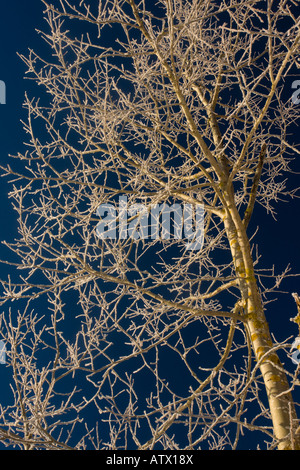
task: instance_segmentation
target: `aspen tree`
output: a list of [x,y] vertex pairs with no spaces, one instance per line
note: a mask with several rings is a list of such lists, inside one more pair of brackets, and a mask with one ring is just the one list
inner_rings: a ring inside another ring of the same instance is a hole
[[[28,94],[25,98],[27,147],[5,171],[13,183],[10,195],[18,215],[19,239],[5,244],[13,251],[16,270],[11,278],[2,280],[1,340],[6,344],[6,360],[12,375],[13,402],[1,407],[0,437],[4,444],[28,449],[247,449],[254,439],[253,449],[300,449],[299,425],[297,415],[298,370],[289,359],[290,341],[276,342],[265,316],[266,303],[289,272],[277,276],[275,271],[263,270],[252,244],[256,242],[252,223],[257,205],[274,214],[273,203],[288,192],[284,174],[291,171],[293,158],[299,154],[292,131],[299,113],[290,96],[285,98],[286,83],[298,66],[300,35],[295,1],[211,0],[158,0],[44,1],[46,24],[40,35],[50,50],[42,56],[32,50],[22,58],[27,65],[29,77],[37,83],[36,99]],[[177,214],[184,214],[183,207],[204,208],[201,250],[187,246],[187,233],[194,234],[192,218],[188,230]],[[158,212],[168,205],[179,210],[173,213],[173,234],[151,237],[151,214],[156,207],[156,227],[163,225]],[[116,210],[124,200],[129,208],[125,214]],[[275,280],[273,286],[264,287],[264,277]]]

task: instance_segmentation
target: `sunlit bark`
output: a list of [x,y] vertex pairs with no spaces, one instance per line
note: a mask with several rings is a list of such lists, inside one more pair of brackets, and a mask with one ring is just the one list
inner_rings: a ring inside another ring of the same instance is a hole
[[[199,449],[247,448],[246,437],[253,431],[259,448],[300,449],[300,438],[296,399],[298,367],[291,368],[288,341],[276,342],[265,316],[265,303],[289,272],[278,275],[262,268],[252,249],[251,219],[255,217],[256,202],[274,215],[273,203],[292,192],[286,188],[284,173],[289,173],[293,154],[299,153],[290,134],[298,113],[292,100],[282,98],[285,81],[298,65],[300,34],[295,1],[264,2],[242,1],[162,0],[155,6],[143,1],[125,0],[70,2],[62,0],[49,4],[44,0],[47,23],[41,35],[49,47],[50,55],[41,57],[32,50],[25,58],[29,77],[36,81],[41,101],[26,97],[27,121],[23,124],[28,136],[27,147],[5,171],[14,183],[10,195],[18,215],[19,239],[7,244],[15,255],[7,263],[18,268],[9,279],[3,279],[1,333],[7,347],[7,360],[12,372],[13,405],[1,407],[0,435],[3,443],[27,449]],[[125,220],[119,212],[108,228],[115,237],[99,236],[100,205],[113,209],[121,196],[130,209],[142,206],[146,215],[155,207],[174,204],[183,215],[185,205],[204,208],[204,241],[201,250],[188,250],[187,233],[180,231],[180,218],[176,218],[175,236],[155,238],[147,226],[134,233],[134,224],[140,215],[129,211],[125,217],[135,237],[126,236]],[[263,287],[264,275],[274,279],[274,286]],[[279,359],[281,353],[289,365]]]

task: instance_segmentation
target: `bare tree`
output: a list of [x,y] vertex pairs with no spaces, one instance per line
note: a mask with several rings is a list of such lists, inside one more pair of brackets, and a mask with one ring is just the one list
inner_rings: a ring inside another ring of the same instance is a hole
[[[247,229],[256,202],[274,214],[272,203],[288,192],[284,178],[294,156],[299,153],[290,130],[297,116],[294,103],[283,98],[284,78],[296,68],[300,47],[300,34],[295,1],[211,0],[160,0],[156,3],[144,0],[56,1],[53,6],[44,1],[47,25],[41,35],[53,53],[44,58],[32,51],[25,58],[29,76],[41,86],[38,100],[26,96],[28,151],[17,156],[17,164],[5,170],[14,182],[10,196],[18,215],[19,239],[9,244],[18,270],[3,282],[1,333],[12,375],[13,402],[1,406],[1,442],[29,449],[207,449],[245,448],[252,432],[259,448],[300,449],[295,397],[299,366],[289,371],[281,357],[289,359],[290,341],[277,342],[271,335],[265,316],[265,304],[288,273],[280,275],[261,268]],[[204,209],[201,249],[192,249],[193,216],[183,234],[181,221],[187,223],[186,208]],[[167,231],[159,212],[171,215],[172,233]],[[120,200],[128,208],[125,220],[119,210]],[[274,285],[265,287],[264,276],[273,277]],[[18,299],[20,306],[17,312],[11,302]]]

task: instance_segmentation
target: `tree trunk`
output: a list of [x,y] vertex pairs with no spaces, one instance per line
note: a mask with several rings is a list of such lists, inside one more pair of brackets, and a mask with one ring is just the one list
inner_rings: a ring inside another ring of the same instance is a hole
[[232,191],[230,196],[224,196],[227,201],[226,214],[223,218],[237,275],[239,279],[239,284],[246,320],[245,324],[248,330],[256,360],[259,361],[259,367],[263,377],[272,418],[274,434],[278,441],[278,450],[300,450],[300,440],[299,435],[294,435],[293,431],[297,426],[297,416],[292,396],[288,391],[290,387],[286,375],[276,352],[271,351],[273,344],[258,288],[255,276],[249,241],[244,226],[233,200]]

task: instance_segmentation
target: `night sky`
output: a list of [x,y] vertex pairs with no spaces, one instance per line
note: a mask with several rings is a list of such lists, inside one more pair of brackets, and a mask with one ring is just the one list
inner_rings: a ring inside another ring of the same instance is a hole
[[[43,29],[46,23],[43,17],[43,6],[40,0],[14,0],[1,2],[0,29],[0,79],[6,83],[6,104],[0,104],[1,165],[6,166],[10,161],[9,154],[16,154],[24,151],[23,142],[26,138],[20,119],[26,120],[26,113],[22,107],[25,91],[31,96],[36,96],[39,91],[32,83],[24,78],[26,67],[17,53],[25,54],[29,48],[42,51],[47,50],[35,29]],[[275,265],[278,275],[288,264],[292,268],[290,272],[295,274],[300,271],[299,212],[299,199],[289,200],[277,204],[277,220],[266,214],[265,210],[256,205],[254,214],[249,227],[249,234],[253,234],[259,225],[259,231],[255,238],[261,258],[259,267],[270,268]],[[290,292],[300,292],[300,276],[289,278],[281,284],[281,291],[272,297],[279,300],[268,304],[266,314],[269,321],[271,331],[279,342],[290,336],[297,336],[298,332],[296,325],[288,320],[296,315],[296,307]],[[0,214],[1,219],[0,230],[0,236],[1,240],[13,241],[17,233],[17,219],[8,199],[9,185],[6,178],[0,178],[1,199]],[[0,402],[5,401],[7,388],[8,373],[4,365],[0,365]],[[292,85],[293,81],[300,78],[300,69],[299,76],[293,76],[286,80],[284,92],[287,99],[293,94]],[[299,174],[289,175],[289,187],[293,188],[299,184]],[[13,268],[0,264],[1,278],[5,277]],[[12,256],[4,247],[0,246],[0,258],[5,259]],[[299,128],[295,128],[294,142],[299,144]],[[295,161],[294,170],[300,172],[300,164]],[[292,371],[295,366],[291,363],[289,366]],[[294,397],[299,401],[299,397]]]

